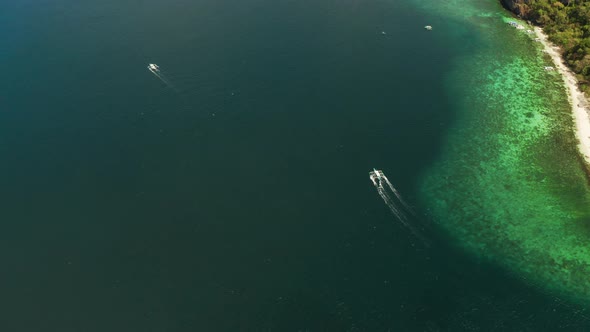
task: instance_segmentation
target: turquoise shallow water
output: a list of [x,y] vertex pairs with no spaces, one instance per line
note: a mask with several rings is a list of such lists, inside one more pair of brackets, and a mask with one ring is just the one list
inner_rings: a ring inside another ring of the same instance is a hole
[[[543,257],[542,247],[517,220],[545,221],[559,231],[564,215],[573,220],[583,219],[586,190],[565,123],[569,113],[557,78],[534,69],[543,63],[531,41],[508,28],[495,1],[470,2],[457,12],[452,2],[267,1],[79,2],[63,1],[24,1],[0,4],[0,38],[5,46],[0,51],[0,126],[1,178],[0,259],[3,263],[0,310],[2,325],[10,331],[402,331],[581,330],[589,323],[585,312],[565,288],[554,286],[560,275],[531,269],[521,253],[529,247],[535,261]],[[418,213],[412,223],[428,225],[423,232],[432,245],[425,247],[390,214],[367,177],[373,167],[381,168]],[[167,87],[145,68],[149,62],[157,63],[174,88]],[[422,29],[427,23],[436,27],[431,33]],[[508,237],[511,250],[501,250]],[[538,205],[560,207],[540,211]]]
[[[561,78],[554,72],[546,72],[542,68],[550,63],[538,44],[531,41],[533,37],[505,26],[512,19],[495,10],[488,9],[490,15],[477,15],[468,10],[463,15],[470,18],[475,29],[485,29],[482,35],[490,47],[479,51],[475,56],[464,60],[456,70],[450,85],[454,87],[448,92],[467,91],[455,104],[464,113],[448,137],[445,150],[437,164],[426,173],[422,192],[433,215],[471,251],[502,263],[524,277],[538,283],[538,287],[547,289],[585,303],[590,299],[585,276],[590,262],[586,242],[590,208],[589,200],[588,181],[578,153],[572,127],[573,121]],[[489,29],[495,29],[495,34],[488,33]]]

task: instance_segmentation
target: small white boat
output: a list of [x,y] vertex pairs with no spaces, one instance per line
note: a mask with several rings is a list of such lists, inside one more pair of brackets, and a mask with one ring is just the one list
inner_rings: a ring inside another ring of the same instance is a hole
[[376,170],[374,167],[373,171],[369,172],[370,176],[370,179],[375,186],[382,187],[382,185],[381,181],[384,176],[383,171],[379,170]]
[[428,31],[432,30],[432,26],[428,25],[427,24],[424,28],[427,30],[430,30]]
[[386,32],[384,31],[381,32],[382,35],[386,35]]
[[545,65],[544,70],[549,71],[553,71],[555,68],[551,66],[546,66]]
[[148,67],[149,70],[154,71],[159,71],[159,66],[155,64],[149,64]]

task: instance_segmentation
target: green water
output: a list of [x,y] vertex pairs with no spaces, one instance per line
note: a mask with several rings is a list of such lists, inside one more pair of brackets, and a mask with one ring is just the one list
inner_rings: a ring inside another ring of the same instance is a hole
[[459,116],[454,126],[449,131],[438,161],[425,172],[421,188],[423,204],[431,209],[431,216],[472,253],[499,263],[540,287],[582,302],[590,301],[590,249],[588,245],[590,214],[590,193],[587,179],[576,148],[571,111],[561,77],[557,73],[544,71],[543,67],[551,64],[541,51],[540,45],[532,41],[530,36],[507,25],[508,18],[499,7],[490,3],[489,9],[469,3],[462,6],[459,12],[429,2],[433,9],[453,18],[468,20],[487,45],[472,56],[457,61],[446,92],[451,96],[462,96],[452,100]]
[[[547,63],[534,41],[505,24],[507,15],[496,1],[393,1],[274,0],[126,1],[21,0],[0,2],[0,72],[0,262],[0,327],[7,331],[141,331],[527,331],[584,329],[590,320],[582,306],[589,297],[584,277],[586,257],[584,224],[588,194],[584,172],[577,159],[569,109],[559,75],[541,70]],[[424,245],[389,210],[370,181],[368,171],[381,168],[416,213],[408,219],[430,245]],[[157,63],[175,88],[166,85],[146,69],[147,63]]]

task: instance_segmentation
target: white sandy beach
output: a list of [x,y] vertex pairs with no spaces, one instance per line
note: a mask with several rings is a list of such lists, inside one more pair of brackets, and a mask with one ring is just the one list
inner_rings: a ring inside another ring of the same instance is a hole
[[544,33],[541,28],[535,27],[534,29],[538,38],[543,45],[546,52],[550,55],[553,60],[556,70],[558,70],[562,77],[566,86],[568,94],[568,98],[572,106],[574,120],[576,127],[576,135],[579,141],[579,149],[587,164],[590,165],[590,104],[578,87],[576,78],[573,72],[565,65],[558,47],[552,44]]

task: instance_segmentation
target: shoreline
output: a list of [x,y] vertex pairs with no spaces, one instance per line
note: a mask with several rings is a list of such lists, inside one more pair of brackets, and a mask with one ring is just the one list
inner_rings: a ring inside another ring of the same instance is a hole
[[547,36],[540,27],[534,27],[534,30],[540,42],[543,46],[545,51],[552,59],[556,69],[562,77],[565,84],[569,101],[571,105],[575,126],[575,132],[578,143],[578,149],[585,162],[587,170],[590,168],[590,103],[583,93],[578,87],[578,83],[574,74],[565,64],[559,48],[548,40]]

